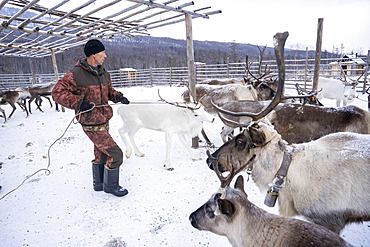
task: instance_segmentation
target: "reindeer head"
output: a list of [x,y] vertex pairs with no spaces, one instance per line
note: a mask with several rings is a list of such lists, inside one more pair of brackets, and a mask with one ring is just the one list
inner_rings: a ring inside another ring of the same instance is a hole
[[244,181],[242,176],[239,176],[235,184],[235,190],[228,186],[225,189],[225,196],[226,197],[222,198],[221,193],[217,193],[213,194],[211,198],[203,205],[189,216],[189,219],[193,227],[199,230],[203,230],[210,231],[216,234],[224,236],[228,236],[228,231],[232,231],[232,224],[240,224],[235,221],[241,221],[246,213],[245,207],[251,203],[247,199],[247,195],[244,190]]
[[[292,98],[304,98],[311,97],[316,94],[293,96],[283,96],[285,76],[284,53],[284,45],[288,35],[288,32],[283,33],[276,33],[275,38],[276,43],[275,52],[279,75],[279,82],[277,88],[277,92],[270,104],[265,109],[258,113],[246,112],[234,112],[225,110],[212,103],[215,108],[219,111],[219,116],[223,121],[224,123],[233,127],[247,127],[243,132],[227,142],[211,155],[208,155],[207,163],[211,169],[218,169],[222,172],[226,170],[232,170],[228,169],[229,165],[232,169],[237,170],[250,160],[253,154],[261,152],[264,146],[268,144],[275,136],[278,136],[272,125],[264,123],[260,120],[263,118],[273,110],[281,101]],[[250,125],[246,125],[226,119],[221,113],[227,114],[237,117],[249,117],[253,120]]]

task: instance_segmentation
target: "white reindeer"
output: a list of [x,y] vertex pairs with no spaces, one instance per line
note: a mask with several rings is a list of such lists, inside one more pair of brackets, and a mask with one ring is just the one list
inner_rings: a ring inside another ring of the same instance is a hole
[[356,84],[350,85],[346,85],[345,82],[341,82],[343,81],[337,79],[320,77],[318,83],[318,90],[319,92],[317,96],[318,100],[322,100],[324,98],[331,99],[335,99],[336,101],[336,106],[340,108],[341,101],[343,101],[343,106],[345,106],[349,103],[353,102],[356,96]]
[[118,112],[119,116],[122,118],[123,124],[122,128],[119,129],[119,133],[126,147],[125,157],[127,158],[131,157],[132,149],[128,141],[124,135],[127,134],[130,140],[136,156],[145,156],[138,148],[135,142],[134,137],[135,133],[141,128],[143,128],[165,132],[166,148],[166,157],[164,167],[170,170],[174,170],[170,162],[170,152],[173,134],[177,134],[182,143],[188,151],[193,161],[200,159],[192,151],[187,141],[187,136],[194,137],[200,134],[202,129],[202,122],[207,121],[212,122],[214,119],[201,108],[197,109],[193,109],[177,107],[173,105],[160,103],[158,104],[135,104],[123,105],[119,107]]

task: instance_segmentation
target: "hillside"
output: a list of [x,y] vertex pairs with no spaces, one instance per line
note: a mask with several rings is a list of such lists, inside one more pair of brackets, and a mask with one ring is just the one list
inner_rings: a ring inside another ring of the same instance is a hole
[[[107,58],[104,65],[110,70],[116,70],[120,68],[129,67],[138,69],[142,69],[154,67],[179,67],[186,66],[186,41],[163,37],[139,36],[130,38],[128,37],[117,38],[113,40],[107,40],[103,41],[106,47]],[[259,55],[259,50],[256,45],[227,42],[205,41],[199,41],[195,40],[194,45],[195,61],[210,64],[220,64],[238,62],[245,62],[245,56],[248,54],[250,61],[257,60]],[[37,58],[9,57],[0,56],[0,73],[5,74],[13,74],[32,73],[31,68],[31,63],[36,74],[53,73],[52,62],[50,56],[45,59]],[[66,72],[73,66],[78,59],[84,57],[82,45],[65,52],[56,54],[57,63],[59,72]],[[305,51],[299,51],[286,49],[286,54],[287,58],[294,58],[305,57]],[[268,47],[264,53],[264,60],[274,59],[274,53],[273,48]],[[310,57],[314,57],[314,52],[310,50]]]

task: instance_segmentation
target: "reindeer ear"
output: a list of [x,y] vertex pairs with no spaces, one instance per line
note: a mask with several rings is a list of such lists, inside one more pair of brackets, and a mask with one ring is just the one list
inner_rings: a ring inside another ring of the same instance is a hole
[[234,188],[236,189],[240,189],[238,190],[244,191],[244,180],[242,175],[239,175],[235,183]]
[[247,195],[244,189],[244,179],[242,175],[239,175],[235,183],[234,188],[239,190],[245,194],[247,197]]
[[222,199],[218,199],[218,208],[221,213],[228,216],[228,217],[232,217],[232,216],[235,212],[235,208],[233,204],[228,200]]

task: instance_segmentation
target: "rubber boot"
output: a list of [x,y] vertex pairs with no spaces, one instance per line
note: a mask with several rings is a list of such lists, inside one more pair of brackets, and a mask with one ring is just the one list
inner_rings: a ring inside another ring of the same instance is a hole
[[128,192],[127,190],[122,188],[119,184],[119,168],[113,169],[111,169],[106,166],[104,166],[104,173],[103,188],[104,192],[112,194],[116,196],[120,197],[124,196],[128,194]]
[[104,168],[104,164],[98,164],[93,161],[92,164],[93,182],[93,186],[95,191],[103,191],[103,186]]

